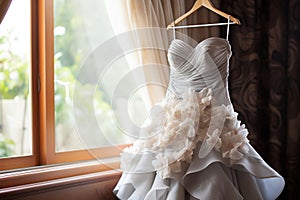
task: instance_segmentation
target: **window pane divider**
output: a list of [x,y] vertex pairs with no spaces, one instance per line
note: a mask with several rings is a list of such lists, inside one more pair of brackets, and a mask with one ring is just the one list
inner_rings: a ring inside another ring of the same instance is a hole
[[53,5],[53,0],[43,0],[38,2],[38,24],[39,42],[38,46],[39,52],[39,64],[40,86],[40,91],[39,96],[40,104],[39,108],[40,114],[40,120],[39,149],[40,163],[41,165],[53,163],[53,160],[55,160],[55,133],[54,100],[54,51],[53,14],[54,10]]

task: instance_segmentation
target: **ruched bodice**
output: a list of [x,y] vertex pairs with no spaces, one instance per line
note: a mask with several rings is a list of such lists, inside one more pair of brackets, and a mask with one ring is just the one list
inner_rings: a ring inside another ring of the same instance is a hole
[[228,70],[228,61],[231,55],[231,49],[228,41],[222,38],[212,37],[204,40],[195,46],[193,46],[181,40],[177,39],[173,40],[169,48],[168,54],[168,58],[171,70],[168,91],[169,92],[179,95],[188,89],[196,91],[201,91],[202,89],[207,87],[212,89],[213,95],[218,100],[220,104],[224,104],[226,105],[230,104],[229,96],[227,88]]

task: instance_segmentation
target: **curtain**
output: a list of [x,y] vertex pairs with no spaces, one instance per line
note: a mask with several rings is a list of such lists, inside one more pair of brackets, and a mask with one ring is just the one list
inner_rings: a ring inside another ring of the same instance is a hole
[[8,10],[10,5],[12,1],[13,0],[0,0],[0,25],[5,16],[7,11]]
[[[173,19],[183,13],[184,9],[182,1],[177,1],[169,0],[163,1],[155,0],[151,1],[147,0],[121,0],[113,1],[107,0],[106,4],[113,28],[116,34],[120,34],[127,32],[131,37],[130,43],[135,44],[134,48],[139,49],[129,53],[124,52],[127,59],[132,70],[142,66],[142,73],[136,73],[137,82],[147,84],[143,91],[144,100],[149,107],[153,104],[161,99],[165,94],[169,78],[169,73],[168,62],[166,56],[166,51],[160,51],[159,49],[167,50],[169,43],[169,33],[165,29],[159,29],[162,27],[166,27]],[[120,41],[121,47],[126,45],[124,41]],[[149,49],[148,46],[156,47],[154,49]]]
[[263,1],[253,0],[245,1],[233,0],[231,1],[222,1],[222,10],[225,10],[240,19],[243,25],[231,27],[230,41],[233,53],[230,64],[230,91],[232,100],[235,108],[243,122],[247,125],[250,132],[249,136],[251,143],[268,163],[284,177],[286,182],[285,190],[279,199],[298,199],[298,190],[300,183],[300,176],[299,172],[300,166],[300,98],[299,94],[300,88],[300,48],[300,14],[299,10],[300,2],[296,0],[277,1]]

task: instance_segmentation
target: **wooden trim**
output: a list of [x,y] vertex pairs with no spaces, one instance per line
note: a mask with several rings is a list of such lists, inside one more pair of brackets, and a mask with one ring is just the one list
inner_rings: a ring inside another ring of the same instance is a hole
[[40,83],[40,95],[39,93],[40,101],[39,107],[40,111],[40,150],[39,148],[40,156],[40,164],[44,165],[45,164],[53,163],[53,160],[55,160],[55,128],[54,105],[54,52],[53,13],[53,0],[42,0],[38,2],[38,15],[39,23],[38,21],[39,43],[39,61]]
[[39,90],[39,56],[38,47],[39,43],[38,38],[38,0],[31,0],[31,78],[31,84],[32,100],[31,104],[32,112],[32,148],[33,156],[35,159],[35,163],[31,166],[35,166],[39,164]]
[[[56,153],[55,155],[49,164],[59,164],[66,163],[67,166],[70,162],[81,161],[90,161],[90,160],[110,158],[120,155],[121,152],[124,148],[129,146],[131,144],[125,144],[127,145],[123,145],[108,147],[98,148],[86,150],[82,150],[65,152]],[[23,156],[21,157],[16,157],[4,158],[0,159],[0,170],[9,170],[28,167],[37,166],[37,156]],[[102,170],[106,170],[106,168],[101,167]],[[0,175],[0,180],[1,178],[1,173]]]
[[115,159],[111,161],[97,160],[85,162],[71,163],[73,164],[55,165],[43,166],[34,168],[30,168],[26,170],[18,170],[0,174],[0,189],[3,189],[22,185],[31,184],[53,180],[64,178],[68,178],[81,175],[100,172],[105,173],[105,171],[113,170],[118,171],[120,164],[118,160],[119,159]]
[[122,151],[124,148],[129,146],[129,144],[124,144],[126,145],[113,146],[97,148],[85,150],[70,151],[66,152],[55,153],[55,157],[54,158],[51,162],[51,164],[60,163],[89,160],[96,159],[104,158],[108,158],[112,157],[119,156]]
[[6,170],[20,168],[35,166],[37,163],[36,157],[34,156],[23,156],[21,157],[17,157],[1,158],[0,161],[0,170]]
[[46,181],[35,183],[28,184],[0,189],[0,196],[3,197],[7,197],[11,198],[18,195],[25,196],[31,193],[35,194],[38,192],[44,192],[54,190],[62,189],[76,186],[94,183],[109,182],[114,181],[114,185],[120,177],[122,172],[114,170],[109,170],[111,171],[93,173],[89,174],[70,177]]

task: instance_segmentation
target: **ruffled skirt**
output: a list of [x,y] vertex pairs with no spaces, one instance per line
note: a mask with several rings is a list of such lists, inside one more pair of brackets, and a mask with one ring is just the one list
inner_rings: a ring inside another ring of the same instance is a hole
[[151,124],[140,131],[144,139],[136,141],[132,146],[124,150],[121,156],[121,167],[123,174],[113,191],[119,199],[141,200],[145,199],[154,200],[177,200],[192,199],[211,200],[260,199],[276,199],[282,191],[284,186],[284,179],[261,158],[249,143],[247,136],[247,129],[237,119],[237,115],[233,110],[232,106],[214,105],[210,89],[205,89],[198,93],[188,92],[180,98],[168,97],[152,110],[151,116],[153,120]]

